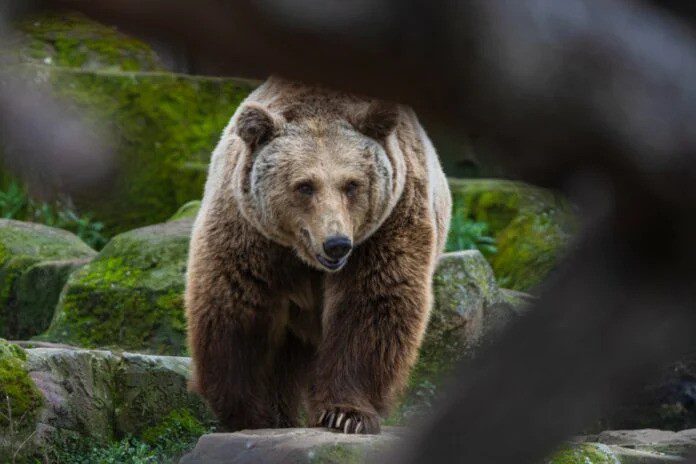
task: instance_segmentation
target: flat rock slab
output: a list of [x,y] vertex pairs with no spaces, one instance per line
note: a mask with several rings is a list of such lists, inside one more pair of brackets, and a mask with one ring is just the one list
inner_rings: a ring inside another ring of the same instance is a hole
[[202,436],[194,450],[180,460],[180,464],[302,464],[350,463],[362,462],[370,455],[396,442],[406,432],[399,427],[384,427],[380,435],[349,435],[316,428],[272,429],[249,430],[233,433],[219,433]]

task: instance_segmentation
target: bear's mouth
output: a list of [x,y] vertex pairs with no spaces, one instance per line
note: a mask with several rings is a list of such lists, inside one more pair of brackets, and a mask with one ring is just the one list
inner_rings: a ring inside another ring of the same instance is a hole
[[346,263],[348,256],[346,256],[337,260],[331,260],[322,256],[317,253],[316,258],[323,266],[329,270],[334,271],[339,269]]

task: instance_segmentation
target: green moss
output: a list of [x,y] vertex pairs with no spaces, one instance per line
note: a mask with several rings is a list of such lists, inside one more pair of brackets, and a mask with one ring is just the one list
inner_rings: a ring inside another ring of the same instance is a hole
[[570,238],[569,232],[565,230],[560,223],[553,218],[553,212],[543,212],[539,214],[517,216],[498,236],[499,245],[497,254],[491,256],[491,264],[499,277],[499,282],[501,286],[514,289],[528,289],[540,284],[556,265]]
[[191,224],[179,221],[136,230],[116,236],[101,252],[96,259],[70,277],[61,296],[54,320],[46,333],[39,338],[45,340],[68,343],[88,347],[116,347],[132,350],[142,350],[164,354],[183,354],[185,350],[185,320],[183,306],[184,277]]
[[597,444],[582,444],[565,448],[557,452],[546,464],[620,464],[619,460],[605,445]]
[[556,264],[564,252],[576,227],[576,221],[570,204],[554,192],[518,182],[498,179],[477,179],[473,180],[449,179],[453,198],[454,222],[468,220],[487,224],[495,240],[496,252],[486,254],[489,259],[501,286],[517,290],[527,290],[541,283]]
[[365,454],[364,451],[357,447],[353,446],[348,446],[341,444],[337,444],[335,445],[328,445],[322,446],[310,452],[309,457],[309,462],[313,464],[358,464],[363,462]]
[[141,435],[143,441],[153,446],[161,446],[168,441],[193,442],[209,430],[186,409],[178,409],[169,413],[160,424],[149,428],[143,431]]
[[44,330],[58,300],[58,297],[70,271],[74,269],[76,262],[91,258],[96,253],[77,237],[64,231],[35,224],[9,220],[0,220],[0,336],[17,338],[35,334],[40,330]]
[[88,72],[77,70],[24,65],[14,68],[33,81],[40,74],[48,83],[54,92],[66,102],[66,111],[79,114],[96,124],[100,121],[105,122],[102,127],[110,136],[115,147],[117,171],[112,184],[100,195],[91,194],[71,198],[78,210],[92,212],[94,220],[102,222],[107,236],[141,226],[166,221],[182,204],[201,197],[206,173],[195,166],[207,163],[224,127],[239,104],[248,94],[254,86],[246,82],[230,79],[207,78],[161,73]]
[[56,462],[67,464],[82,464],[103,463],[134,464],[173,463],[178,462],[179,457],[192,449],[200,436],[212,430],[202,425],[187,409],[178,409],[173,411],[155,426],[145,430],[140,436],[127,436],[120,440],[111,442],[105,445],[89,438],[60,431],[51,441],[53,445],[46,454]]
[[77,13],[65,13],[63,14],[45,14],[28,17],[15,25],[19,35],[15,40],[15,49],[21,61],[33,63],[88,69],[107,69],[127,71],[151,71],[164,70],[159,59],[150,47],[143,42],[120,33],[114,28],[105,26]]
[[23,349],[0,339],[0,431],[3,435],[10,434],[10,427],[15,434],[21,434],[33,426],[35,416],[43,402],[42,397],[25,369],[26,355]]
[[17,301],[21,307],[16,313],[16,327],[13,331],[18,339],[26,339],[46,330],[51,322],[61,292],[71,273],[86,264],[86,260],[68,260],[66,261],[46,261],[35,264],[27,268],[17,280],[15,291]]
[[169,218],[169,221],[173,221],[186,218],[195,218],[199,211],[201,206],[201,200],[194,200],[189,202],[188,202],[181,206],[172,217]]

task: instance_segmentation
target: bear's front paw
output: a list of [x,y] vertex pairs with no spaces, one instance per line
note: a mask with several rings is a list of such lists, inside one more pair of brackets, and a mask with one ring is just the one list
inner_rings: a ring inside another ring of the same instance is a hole
[[348,407],[335,407],[321,410],[315,425],[319,427],[326,427],[332,429],[341,431],[348,434],[356,433],[357,434],[378,434],[380,431],[380,425],[378,415],[356,410]]

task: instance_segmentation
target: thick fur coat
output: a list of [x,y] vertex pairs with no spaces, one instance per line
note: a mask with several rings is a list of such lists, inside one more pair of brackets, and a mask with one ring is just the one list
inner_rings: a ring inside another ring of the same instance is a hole
[[232,118],[213,154],[201,210],[194,225],[187,275],[186,302],[193,370],[192,385],[208,402],[220,420],[229,430],[297,426],[300,408],[306,407],[311,425],[332,427],[350,433],[375,433],[402,388],[415,361],[431,308],[431,281],[437,257],[443,248],[450,219],[451,200],[446,180],[432,144],[410,108],[271,78],[245,100]]

